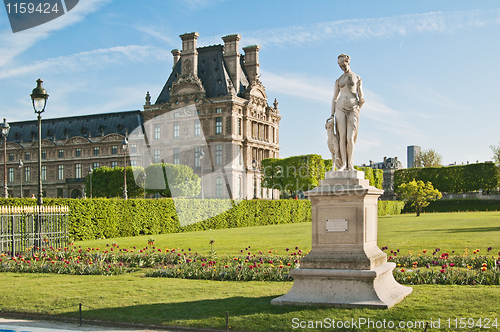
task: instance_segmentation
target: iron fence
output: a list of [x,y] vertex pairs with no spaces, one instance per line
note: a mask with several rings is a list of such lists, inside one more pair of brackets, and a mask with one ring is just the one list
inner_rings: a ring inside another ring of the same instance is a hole
[[68,216],[69,208],[65,206],[0,206],[0,253],[8,253],[13,256],[18,252],[29,250],[37,250],[48,247],[59,248],[63,247],[67,245],[68,237]]

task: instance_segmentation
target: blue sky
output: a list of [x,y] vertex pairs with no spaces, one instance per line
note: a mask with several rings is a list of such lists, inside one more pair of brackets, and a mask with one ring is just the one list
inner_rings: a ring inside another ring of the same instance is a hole
[[500,71],[500,3],[496,1],[307,1],[289,1],[157,0],[140,1],[122,0],[81,0],[72,11],[49,23],[15,34],[11,31],[5,9],[0,9],[0,116],[9,122],[36,119],[29,96],[38,78],[42,78],[50,96],[44,118],[48,118],[142,109],[146,90],[156,99],[168,77],[172,66],[171,49],[181,49],[180,34],[193,31],[200,33],[198,47],[222,43],[221,36],[238,33],[242,36],[239,47],[260,44],[260,69],[270,104],[277,98],[282,119],[280,133],[281,157],[313,153],[329,157],[324,124],[329,115],[334,82],[342,73],[335,60],[341,52],[351,55],[351,69],[363,79],[366,103],[361,112],[359,135],[354,158],[357,165],[396,156],[406,165],[406,146],[418,145],[425,149],[432,148],[443,155],[445,164],[493,160],[489,145],[500,143],[498,94]]

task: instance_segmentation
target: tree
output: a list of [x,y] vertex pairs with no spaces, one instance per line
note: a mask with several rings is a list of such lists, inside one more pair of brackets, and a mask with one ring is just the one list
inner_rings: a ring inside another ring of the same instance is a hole
[[200,178],[193,171],[193,169],[185,165],[178,165],[158,163],[149,165],[146,169],[146,193],[153,194],[158,193],[165,197],[172,197],[176,198],[183,197],[195,197],[200,193],[201,189]]
[[261,187],[278,189],[282,192],[288,193],[291,196],[295,196],[299,192],[305,192],[319,185],[319,180],[324,179],[324,164],[321,155],[312,154],[308,155],[294,156],[283,159],[266,159],[261,162],[261,172],[262,178]]
[[492,150],[494,154],[493,159],[494,157],[495,162],[499,167],[500,165],[500,143],[498,146],[492,145],[490,145],[490,149]]
[[443,166],[442,163],[443,158],[441,154],[438,154],[435,150],[431,149],[429,149],[422,152],[416,157],[415,162],[416,167],[430,167]]
[[[108,167],[100,167],[93,170],[92,175],[92,197],[123,197],[124,177],[124,167],[118,167],[112,168]],[[137,183],[134,177],[134,173],[142,173],[142,168],[128,166],[126,169],[127,193],[128,197],[137,197],[142,196],[143,190]],[[90,177],[88,174],[86,187],[87,193],[87,197],[90,197]]]
[[416,215],[419,216],[422,209],[429,205],[431,200],[433,201],[442,197],[441,193],[436,189],[435,190],[431,182],[424,183],[422,180],[417,181],[413,180],[413,181],[406,183],[401,184],[398,188],[398,192],[403,200],[411,204],[414,209],[415,207]]

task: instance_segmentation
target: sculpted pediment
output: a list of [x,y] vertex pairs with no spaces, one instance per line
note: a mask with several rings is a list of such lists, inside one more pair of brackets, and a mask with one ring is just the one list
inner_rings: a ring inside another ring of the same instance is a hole
[[[54,146],[56,145],[53,141],[44,139],[42,139],[41,142],[41,146]],[[32,142],[31,147],[36,147],[38,146],[38,142],[37,140]]]
[[177,81],[173,83],[170,92],[170,96],[179,96],[197,94],[205,94],[205,90],[200,79],[194,76],[187,76],[183,77],[180,77]]
[[85,144],[90,142],[89,140],[83,137],[79,136],[76,136],[71,138],[66,141],[65,145],[74,144]]
[[113,141],[122,141],[124,138],[125,137],[119,134],[110,134],[106,136],[99,141],[101,143]]

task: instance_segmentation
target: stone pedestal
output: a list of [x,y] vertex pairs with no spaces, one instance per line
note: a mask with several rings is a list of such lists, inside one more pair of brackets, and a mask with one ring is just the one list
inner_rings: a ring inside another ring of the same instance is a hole
[[272,300],[272,304],[317,305],[347,307],[363,306],[388,308],[396,304],[412,292],[412,288],[403,286],[396,282],[392,274],[395,263],[387,263],[387,255],[377,247],[378,197],[384,192],[369,185],[368,180],[364,179],[364,172],[356,171],[327,172],[325,180],[320,181],[320,185],[305,194],[310,198],[312,207],[312,251],[301,260],[300,268],[290,272],[294,279],[294,284],[291,290],[283,296]]

